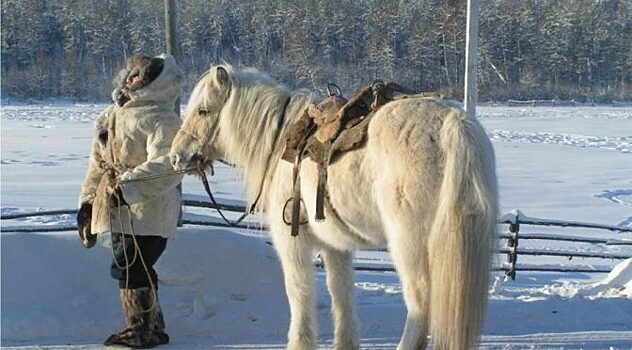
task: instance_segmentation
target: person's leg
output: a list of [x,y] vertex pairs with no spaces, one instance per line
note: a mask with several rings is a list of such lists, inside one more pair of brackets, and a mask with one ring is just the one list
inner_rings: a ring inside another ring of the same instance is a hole
[[134,237],[129,235],[113,234],[112,238],[114,257],[111,266],[111,276],[119,281],[121,301],[126,321],[126,328],[122,331],[112,335],[106,340],[105,345],[122,345],[137,348],[145,348],[152,347],[169,342],[169,337],[164,331],[164,321],[157,296],[157,274],[153,267],[165,248],[167,239],[156,236],[138,236]]
[[[141,262],[132,265],[130,272],[130,280],[131,288],[149,288],[153,285],[155,289],[152,293],[151,297],[152,305],[152,309],[149,317],[150,324],[153,330],[154,335],[158,337],[161,345],[169,342],[169,338],[165,331],[165,324],[163,314],[161,309],[157,292],[158,288],[158,275],[153,267],[166,248],[167,239],[155,236],[137,236],[136,239],[140,248],[147,269],[146,271]],[[151,276],[152,284],[147,284],[149,283],[148,275]]]
[[[164,251],[167,243],[167,239],[159,236],[137,236],[113,234],[114,257],[111,267],[111,273],[112,277],[118,280],[120,288],[131,289],[153,286],[157,288],[157,274],[153,266]],[[134,237],[140,250],[140,256],[137,252]]]

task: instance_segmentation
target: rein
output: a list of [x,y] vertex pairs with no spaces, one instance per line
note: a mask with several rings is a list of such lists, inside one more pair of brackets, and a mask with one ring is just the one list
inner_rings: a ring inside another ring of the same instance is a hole
[[224,221],[230,226],[236,226],[240,223],[253,212],[259,196],[252,206],[243,213],[240,218],[235,221],[232,221],[227,218],[219,208],[219,203],[214,199],[206,173],[200,166],[196,167],[191,167],[179,170],[175,170],[162,173],[137,178],[118,181],[118,184],[122,184],[135,183],[149,181],[173,176],[196,171],[200,177],[204,188],[212,203],[216,205],[216,209]]
[[[236,226],[248,217],[249,215],[254,213],[262,194],[265,183],[270,167],[270,163],[275,152],[275,149],[281,134],[286,117],[287,108],[292,98],[288,97],[284,105],[281,116],[278,121],[277,128],[273,141],[273,149],[270,153],[266,162],[266,166],[258,192],[254,201],[238,219],[234,221],[229,220],[219,208],[219,203],[216,201],[211,189],[206,173],[200,166],[190,167],[183,169],[170,171],[158,174],[150,175],[133,179],[121,180],[117,183],[122,184],[134,183],[148,181],[188,173],[193,171],[197,171],[200,177],[206,193],[213,204],[217,206],[216,210],[224,221],[231,227]],[[181,128],[182,131],[199,142],[201,140],[188,130]],[[201,146],[200,151],[211,141],[210,135]],[[211,165],[211,173],[214,173]],[[232,165],[225,162],[221,162],[225,164]]]
[[136,178],[123,180],[119,180],[117,184],[124,184],[140,182],[148,181],[158,179],[169,177],[182,174],[188,173],[192,171],[200,170],[200,167],[191,167],[179,170],[175,170],[157,174]]
[[[286,117],[287,108],[292,98],[288,97],[284,105],[282,113],[277,124],[277,129],[272,143],[273,147],[272,151],[270,153],[266,162],[266,166],[257,195],[255,199],[250,206],[236,221],[232,221],[227,218],[219,208],[219,206],[212,193],[208,179],[204,171],[200,169],[198,169],[206,192],[211,202],[217,206],[217,211],[225,222],[230,226],[236,226],[244,220],[248,216],[254,212],[262,195],[263,190],[270,166],[270,163],[275,152],[276,145],[281,135],[281,131]],[[207,142],[211,139],[209,138]]]

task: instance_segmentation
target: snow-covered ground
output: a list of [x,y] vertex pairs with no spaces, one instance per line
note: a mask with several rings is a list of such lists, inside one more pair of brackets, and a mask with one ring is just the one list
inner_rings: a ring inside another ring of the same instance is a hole
[[[531,216],[632,227],[632,108],[593,107],[585,108],[481,107],[478,113],[496,148],[503,213],[517,208]],[[282,349],[289,316],[280,269],[273,251],[260,232],[191,227],[182,228],[178,239],[172,240],[158,266],[161,299],[172,343],[164,349]],[[99,342],[121,326],[122,319],[115,282],[108,277],[110,251],[102,246],[87,250],[80,245],[75,232],[31,234],[2,232],[1,237],[1,347],[6,348],[100,349]],[[481,346],[490,349],[545,348],[632,349],[632,261],[623,261],[610,276],[603,274],[519,273],[516,281],[505,281],[500,272],[492,285],[488,315]],[[91,136],[91,122],[105,105],[60,105],[56,106],[2,106],[1,151],[1,214],[24,211],[74,208],[87,161]],[[393,273],[355,273],[355,294],[360,316],[362,344],[365,349],[394,349],[406,316],[398,280]],[[550,250],[609,252],[632,255],[632,247],[565,243],[546,241],[521,241],[521,246]],[[219,166],[211,184],[225,202],[242,198],[238,175],[230,168]],[[318,274],[320,342],[324,348],[331,344],[332,331],[323,273]],[[524,264],[600,266],[614,267],[616,260],[519,257]],[[604,231],[569,229],[529,228],[530,232],[630,240],[632,235]],[[72,224],[72,215],[2,221],[3,226]],[[389,264],[386,253],[359,254],[359,263]],[[183,191],[193,197],[204,192],[196,178],[186,178]],[[186,208],[187,218],[215,215],[212,211]]]

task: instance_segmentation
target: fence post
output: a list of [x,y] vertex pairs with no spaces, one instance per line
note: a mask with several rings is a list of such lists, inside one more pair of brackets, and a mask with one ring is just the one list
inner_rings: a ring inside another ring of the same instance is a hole
[[515,221],[509,224],[509,230],[512,237],[508,239],[507,244],[509,251],[507,255],[508,262],[510,267],[508,271],[506,272],[506,276],[511,277],[514,281],[516,277],[516,266],[518,255],[517,251],[519,240],[518,236],[520,224],[519,219],[519,215],[516,215]]

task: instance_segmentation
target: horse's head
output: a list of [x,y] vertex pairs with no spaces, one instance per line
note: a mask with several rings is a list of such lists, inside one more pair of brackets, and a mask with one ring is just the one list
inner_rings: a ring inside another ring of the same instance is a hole
[[220,116],[225,105],[230,95],[232,83],[228,70],[221,66],[215,66],[205,73],[192,91],[186,111],[186,117],[180,130],[174,138],[171,149],[170,157],[173,167],[178,170],[190,167],[196,161],[201,161],[209,163],[222,156],[222,151],[218,146],[216,141]]

